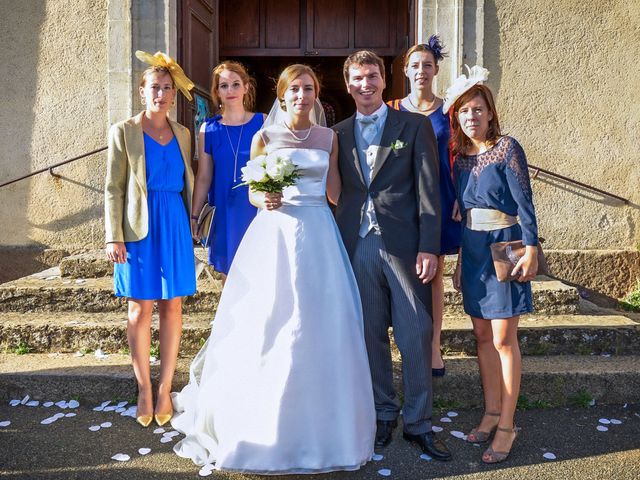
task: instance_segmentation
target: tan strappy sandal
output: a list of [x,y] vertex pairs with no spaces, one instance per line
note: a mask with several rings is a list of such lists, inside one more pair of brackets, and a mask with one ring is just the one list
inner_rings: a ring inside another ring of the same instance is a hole
[[[497,425],[488,432],[478,430],[477,428],[473,428],[467,436],[467,441],[471,443],[484,443],[488,441],[491,436],[495,431],[497,429]],[[483,416],[487,416],[500,417],[500,412],[485,412]]]
[[499,463],[505,461],[508,457],[510,453],[513,448],[513,443],[517,437],[521,429],[515,426],[512,429],[499,427],[496,430],[508,433],[514,433],[514,437],[512,442],[512,446],[510,450],[505,452],[501,451],[495,451],[491,446],[483,453],[482,460],[484,463],[489,464]]

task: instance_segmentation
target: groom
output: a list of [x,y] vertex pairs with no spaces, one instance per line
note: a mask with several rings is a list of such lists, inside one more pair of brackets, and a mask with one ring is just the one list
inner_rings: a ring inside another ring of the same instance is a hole
[[436,273],[440,237],[439,173],[436,140],[429,120],[421,115],[393,110],[384,104],[382,94],[385,87],[385,70],[383,60],[371,51],[359,51],[346,58],[343,71],[347,89],[355,102],[357,110],[355,115],[334,126],[339,140],[339,167],[342,178],[342,191],[336,211],[336,220],[355,273],[363,306],[365,339],[369,357],[377,416],[376,447],[384,447],[390,443],[401,407],[393,386],[393,372],[388,331],[390,326],[402,357],[404,396],[403,415],[405,439],[418,444],[425,453],[439,460],[448,460],[452,456],[444,443],[437,439],[431,429],[432,403],[431,368],[431,344],[432,330],[430,281]]

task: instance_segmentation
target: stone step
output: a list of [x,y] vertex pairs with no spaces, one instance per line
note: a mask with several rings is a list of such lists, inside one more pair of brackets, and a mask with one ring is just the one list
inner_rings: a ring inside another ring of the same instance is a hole
[[[27,394],[36,400],[49,401],[68,400],[75,397],[82,402],[99,403],[106,400],[122,399],[127,400],[135,399],[136,389],[129,357],[121,354],[113,354],[99,360],[92,355],[77,357],[72,354],[30,354],[24,355],[0,354],[0,401],[23,398]],[[592,397],[599,404],[640,403],[640,356],[547,356],[543,357],[524,357],[521,393],[530,403],[538,401],[557,406],[569,404],[579,398]],[[434,379],[434,398],[437,403],[454,405],[458,408],[478,407],[483,402],[476,357],[446,357],[447,375]],[[180,358],[174,382],[174,389],[178,390],[188,382],[188,371],[191,358]],[[396,387],[401,385],[400,362],[396,361],[394,365]],[[152,373],[157,382],[158,365],[152,365]]]
[[[39,273],[0,285],[0,312],[103,312],[126,311],[126,300],[113,296],[113,279],[109,276],[94,278],[72,278],[62,277],[58,266]],[[578,312],[579,295],[577,289],[547,277],[539,276],[532,284],[534,303],[537,312],[541,314],[573,314]],[[206,276],[198,280],[198,293],[184,300],[184,311],[188,313],[192,312],[213,313],[218,304],[222,282]],[[445,313],[462,313],[462,295],[453,288],[450,278],[445,278]]]
[[[30,313],[0,312],[0,351],[28,351],[33,353],[91,351],[98,349],[111,353],[127,351],[126,312],[89,313],[85,312]],[[569,354],[632,354],[640,351],[640,322],[614,311],[593,308],[590,315],[526,315],[521,317],[519,332],[522,352],[526,355]],[[477,350],[469,317],[461,315],[450,315],[445,317],[442,335],[442,352],[474,355]],[[195,353],[209,335],[213,314],[187,313],[183,319],[183,331],[181,351],[186,354]],[[154,314],[152,326],[154,342],[158,340],[158,317]],[[585,311],[589,305],[583,305]]]

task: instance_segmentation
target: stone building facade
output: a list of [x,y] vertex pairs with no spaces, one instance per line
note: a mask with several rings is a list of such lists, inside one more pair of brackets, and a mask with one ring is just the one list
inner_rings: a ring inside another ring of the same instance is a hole
[[[533,183],[541,234],[548,239],[548,247],[559,249],[638,249],[640,242],[640,80],[633,66],[640,55],[640,3],[623,0],[598,1],[556,0],[410,0],[409,7],[415,12],[417,41],[424,41],[432,32],[439,32],[451,55],[442,63],[436,90],[441,94],[452,79],[463,70],[463,64],[481,64],[490,70],[489,86],[494,90],[504,132],[517,138],[525,149],[530,163],[626,198],[628,204],[540,173]],[[18,2],[0,1],[0,36],[2,40],[0,82],[3,86],[0,120],[3,150],[0,159],[0,183],[59,161],[105,146],[108,126],[140,110],[136,85],[143,66],[135,59],[134,50],[165,51],[178,58],[177,12],[181,0],[25,0]],[[106,155],[102,152],[56,170],[57,178],[46,173],[0,189],[0,247],[47,247],[75,251],[103,246],[103,183]]]

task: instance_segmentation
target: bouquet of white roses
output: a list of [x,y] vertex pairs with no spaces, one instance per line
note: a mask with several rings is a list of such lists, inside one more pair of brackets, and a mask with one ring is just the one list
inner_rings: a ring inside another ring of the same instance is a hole
[[246,166],[241,169],[243,182],[239,185],[248,185],[252,191],[257,192],[277,193],[281,192],[285,187],[294,185],[300,174],[297,166],[293,164],[290,158],[270,155],[261,155],[247,162]]

